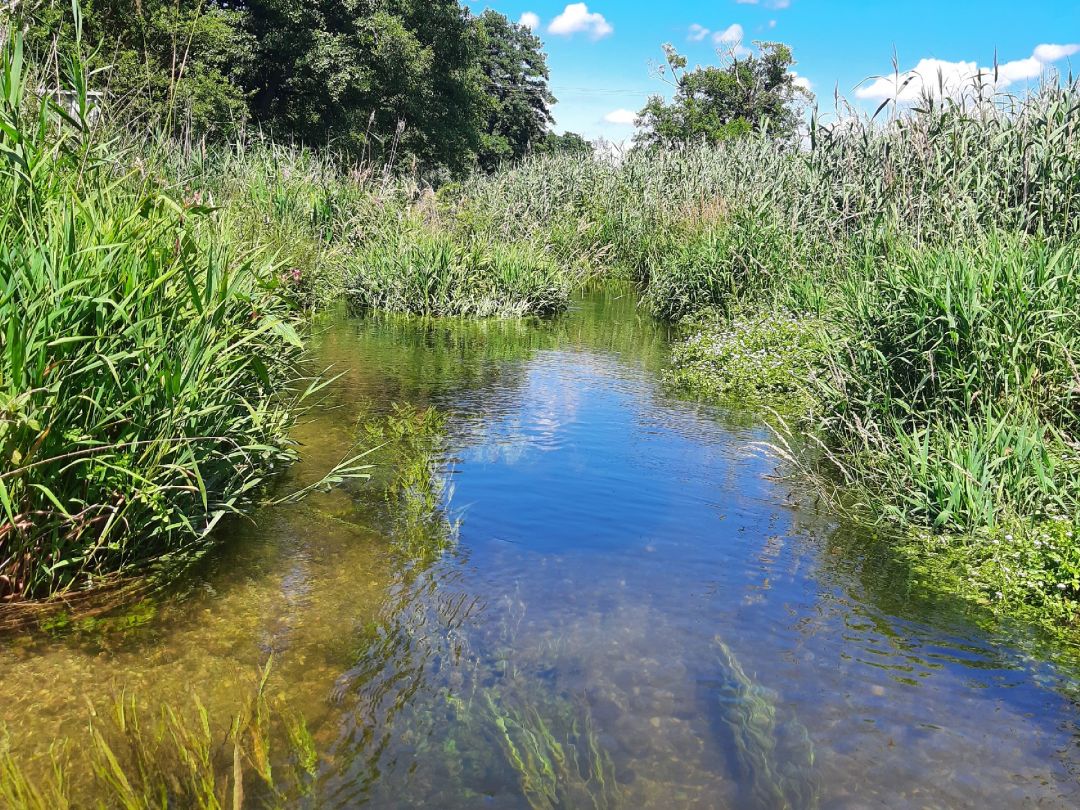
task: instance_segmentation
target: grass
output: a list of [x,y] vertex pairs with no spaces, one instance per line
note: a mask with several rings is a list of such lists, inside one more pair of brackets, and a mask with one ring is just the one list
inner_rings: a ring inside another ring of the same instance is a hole
[[1077,371],[1072,360],[1080,346],[1072,317],[1077,305],[1077,243],[1060,245],[1041,237],[992,234],[974,245],[920,249],[900,248],[888,259],[853,269],[833,315],[844,330],[830,357],[830,373],[820,378],[823,434],[844,458],[848,476],[870,484],[874,490],[897,492],[897,515],[923,525],[960,530],[1076,513],[1077,493],[1072,445],[1076,422]]
[[0,475],[0,598],[8,601],[49,595],[89,584],[143,561],[199,544],[223,515],[243,509],[273,470],[291,458],[286,435],[295,398],[287,389],[302,347],[293,310],[284,294],[278,266],[259,246],[247,246],[225,239],[225,227],[208,207],[184,202],[130,165],[133,155],[74,121],[61,120],[50,101],[30,97],[18,35],[5,45],[0,73],[0,149],[20,159],[6,161],[0,173],[0,193],[7,202],[0,217],[0,452],[4,462]]
[[552,315],[566,308],[569,299],[570,285],[568,279],[543,252],[522,244],[501,245],[472,237],[464,238],[431,226],[417,223],[404,226],[384,239],[375,240],[354,260],[347,284],[346,294],[351,305],[360,312],[374,309],[430,316],[512,317]]

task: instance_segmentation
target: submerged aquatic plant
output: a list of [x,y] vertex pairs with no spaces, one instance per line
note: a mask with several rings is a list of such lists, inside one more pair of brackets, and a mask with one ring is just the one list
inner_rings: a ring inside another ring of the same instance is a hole
[[84,757],[75,763],[67,756],[73,746],[56,743],[43,761],[28,763],[17,758],[8,744],[0,741],[0,801],[11,810],[66,810],[93,805],[105,809],[141,810],[154,807],[181,807],[205,810],[241,810],[245,807],[285,808],[311,793],[318,765],[313,741],[303,721],[265,693],[271,668],[268,661],[246,701],[226,728],[220,728],[196,695],[188,707],[164,705],[156,716],[146,714],[134,696],[122,695],[101,712],[91,706],[88,721],[89,744],[81,749]]
[[618,806],[619,790],[611,758],[601,746],[587,709],[578,709],[569,701],[555,701],[552,705],[529,703],[521,710],[514,709],[488,691],[483,694],[487,712],[485,719],[492,725],[496,743],[518,778],[522,793],[534,810],[550,810],[563,807],[604,809]]
[[719,698],[721,719],[729,735],[741,796],[740,806],[752,808],[779,808],[783,809],[814,808],[818,803],[818,787],[814,773],[813,747],[805,728],[792,719],[782,727],[778,724],[775,696],[749,678],[729,647],[721,641],[717,641],[721,685]]

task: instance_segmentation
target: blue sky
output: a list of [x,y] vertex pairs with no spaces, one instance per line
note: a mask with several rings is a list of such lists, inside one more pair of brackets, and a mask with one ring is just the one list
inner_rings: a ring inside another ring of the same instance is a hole
[[[668,88],[654,77],[652,67],[662,59],[661,44],[671,42],[690,58],[691,64],[716,64],[717,48],[752,47],[752,40],[779,40],[793,47],[799,75],[809,82],[822,108],[833,109],[833,89],[870,111],[892,90],[891,81],[858,85],[867,77],[891,74],[894,50],[902,71],[920,69],[919,76],[942,73],[949,80],[959,81],[998,59],[1000,84],[1014,92],[1048,68],[1080,73],[1080,0],[1051,0],[958,2],[921,0],[898,2],[835,0],[590,0],[586,3],[568,3],[563,0],[465,0],[476,14],[488,6],[531,26],[543,40],[548,53],[552,87],[560,102],[555,108],[556,128],[621,142],[633,134],[628,112],[640,109],[648,95]],[[918,81],[908,84],[906,93],[916,92]]]

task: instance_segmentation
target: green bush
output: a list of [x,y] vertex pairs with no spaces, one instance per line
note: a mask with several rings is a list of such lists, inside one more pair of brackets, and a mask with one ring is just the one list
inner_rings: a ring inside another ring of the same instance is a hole
[[730,319],[711,311],[699,315],[682,325],[691,334],[673,347],[672,360],[673,369],[667,377],[674,385],[697,396],[714,397],[736,397],[783,406],[787,410],[804,411],[810,404],[810,382],[823,368],[826,346],[822,324],[812,319],[799,317],[785,311],[742,313]]

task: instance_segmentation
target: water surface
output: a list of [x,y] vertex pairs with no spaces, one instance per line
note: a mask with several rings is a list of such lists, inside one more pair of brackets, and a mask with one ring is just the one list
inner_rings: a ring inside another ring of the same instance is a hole
[[538,807],[1068,807],[1080,804],[1078,714],[1073,680],[908,581],[784,479],[760,446],[770,435],[750,413],[679,400],[660,385],[669,335],[637,310],[632,296],[611,290],[586,296],[555,322],[450,324],[391,318],[335,318],[321,324],[316,359],[342,373],[322,405],[296,429],[305,456],[283,487],[310,483],[361,440],[359,425],[397,402],[436,409],[446,417],[445,444],[435,463],[444,487],[427,531],[444,532],[450,548],[436,560],[418,561],[401,550],[402,523],[376,485],[352,484],[294,506],[267,509],[253,525],[235,525],[221,548],[165,599],[148,604],[124,630],[8,639],[0,667],[0,706],[17,751],[43,751],[55,736],[80,734],[86,699],[129,690],[151,704],[197,691],[212,711],[231,712],[257,667],[274,653],[274,687],[306,715],[320,749],[320,807]]

